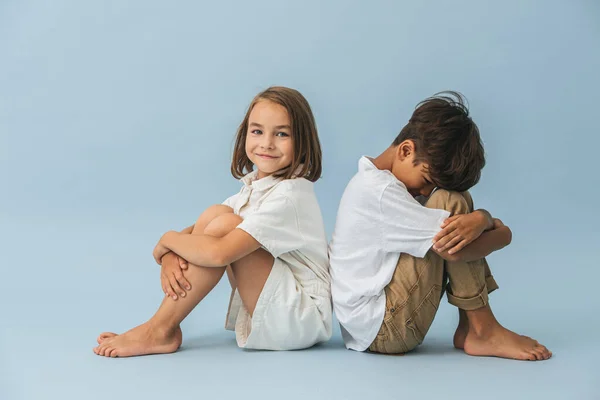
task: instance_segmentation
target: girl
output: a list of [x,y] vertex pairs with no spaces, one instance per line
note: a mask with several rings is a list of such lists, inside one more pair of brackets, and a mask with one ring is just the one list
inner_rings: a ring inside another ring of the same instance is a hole
[[321,150],[314,118],[308,102],[298,91],[283,87],[272,87],[254,97],[237,132],[231,171],[243,184],[241,191],[220,205],[211,206],[200,216],[194,225],[180,232],[171,231],[164,234],[154,249],[153,256],[161,266],[161,282],[166,296],[155,315],[147,322],[123,334],[101,333],[94,351],[98,356],[123,357],[176,351],[182,343],[181,322],[192,310],[218,283],[227,268],[233,291],[227,317],[226,328],[235,330],[239,347],[255,349],[286,350],[306,348],[329,339],[332,332],[332,318],[326,237],[322,218],[313,187],[321,172]]

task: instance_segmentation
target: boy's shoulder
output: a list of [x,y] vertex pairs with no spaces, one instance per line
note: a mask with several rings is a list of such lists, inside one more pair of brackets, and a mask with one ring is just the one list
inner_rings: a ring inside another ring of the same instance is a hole
[[347,186],[346,192],[365,192],[380,195],[389,187],[397,188],[397,190],[405,190],[403,185],[390,171],[377,168],[369,157],[363,156],[359,161],[359,166],[358,171],[351,179]]

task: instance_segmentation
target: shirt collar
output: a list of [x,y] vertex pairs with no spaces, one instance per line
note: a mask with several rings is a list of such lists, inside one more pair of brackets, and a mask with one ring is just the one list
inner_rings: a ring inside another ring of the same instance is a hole
[[277,183],[281,181],[281,178],[277,178],[272,176],[272,175],[265,177],[261,179],[257,179],[258,171],[254,170],[243,177],[241,181],[245,186],[250,188],[254,190],[262,191],[267,190],[274,186]]
[[[254,190],[263,191],[267,190],[271,188],[275,185],[284,179],[281,177],[275,177],[271,175],[261,179],[257,179],[258,170],[254,170],[246,175],[239,180],[246,186]],[[291,177],[295,179],[302,168],[302,164],[296,169],[296,173]]]
[[359,165],[359,172],[369,171],[372,170],[376,170],[388,175],[393,178],[396,182],[406,189],[405,184],[396,178],[391,171],[387,170],[380,170],[374,163],[372,157],[368,156],[362,156],[359,160],[358,167]]
[[359,159],[358,168],[359,166],[359,171],[364,171],[368,170],[379,169],[374,165],[373,161],[373,158],[369,156],[363,156]]

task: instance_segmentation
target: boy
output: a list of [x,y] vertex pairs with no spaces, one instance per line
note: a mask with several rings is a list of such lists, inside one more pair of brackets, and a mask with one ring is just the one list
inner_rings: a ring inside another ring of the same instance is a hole
[[362,157],[359,162],[359,170],[349,183],[341,200],[330,250],[333,304],[347,349],[389,354],[406,353],[422,342],[432,322],[444,291],[450,303],[459,308],[459,323],[454,338],[454,346],[470,355],[500,357],[524,360],[544,360],[551,357],[551,352],[536,341],[508,330],[497,322],[488,303],[488,294],[498,288],[484,257],[510,244],[512,231],[498,219],[493,219],[486,210],[473,210],[473,202],[467,190],[477,183],[485,163],[484,152],[477,127],[470,117],[460,93],[446,92],[420,102],[409,121],[389,148],[376,158]]

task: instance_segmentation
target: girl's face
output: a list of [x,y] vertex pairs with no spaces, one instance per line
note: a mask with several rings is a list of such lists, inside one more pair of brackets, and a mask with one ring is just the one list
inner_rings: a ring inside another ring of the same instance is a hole
[[265,100],[260,100],[253,108],[250,113],[248,121],[248,130],[246,136],[245,149],[247,156],[250,160],[258,169],[258,179],[263,178],[291,165],[293,156],[293,145],[290,119],[287,110],[281,105]]

